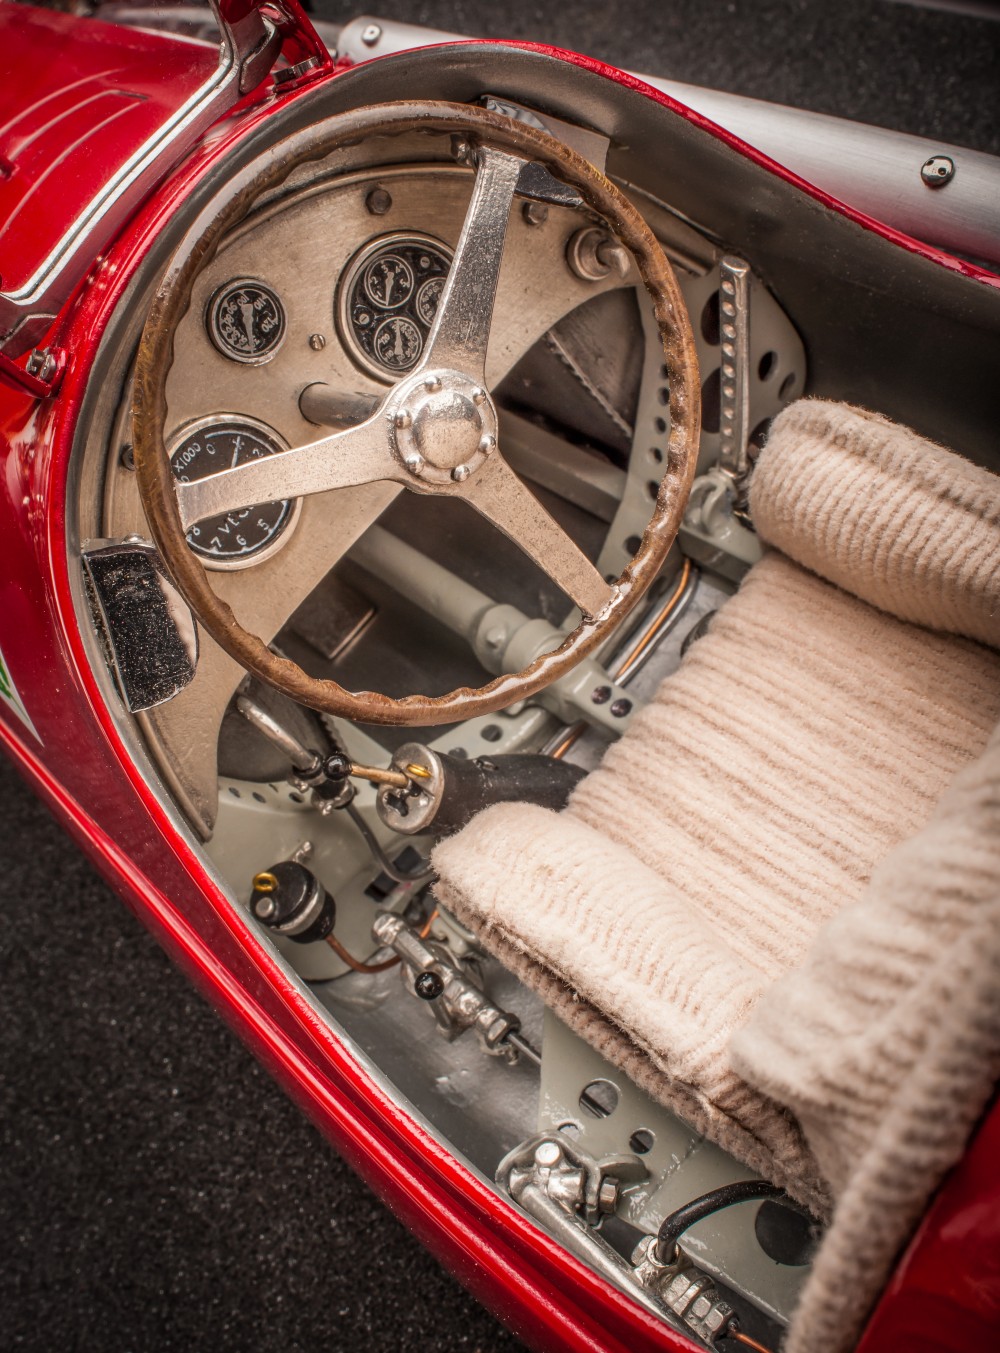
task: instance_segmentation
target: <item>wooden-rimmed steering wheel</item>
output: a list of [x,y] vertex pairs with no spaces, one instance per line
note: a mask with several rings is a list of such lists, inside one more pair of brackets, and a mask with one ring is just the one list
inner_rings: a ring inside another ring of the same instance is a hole
[[[478,107],[436,102],[399,102],[345,112],[325,123],[315,143],[288,158],[278,156],[200,229],[192,232],[175,256],[154,300],[138,352],[134,414],[134,443],[139,491],[152,536],[177,584],[211,637],[246,669],[303,705],[360,722],[428,726],[491,712],[530,696],[566,672],[607,638],[653,582],[676,535],[695,470],[699,429],[699,377],[689,319],[672,269],[642,217],[617,187],[574,151],[535,128]],[[164,442],[166,386],[176,331],[189,306],[195,281],[233,226],[296,167],[368,137],[424,131],[459,134],[468,144],[477,170],[470,204],[420,365],[393,385],[372,415],[354,428],[185,484],[174,480]],[[463,499],[511,538],[578,606],[584,618],[558,648],[542,655],[520,672],[502,675],[480,688],[394,698],[375,692],[349,692],[331,680],[314,679],[242,626],[209,584],[205,568],[184,537],[191,525],[217,514],[374,481],[392,481],[414,492]],[[664,474],[641,545],[618,579],[609,584],[506,463],[498,437],[498,416],[485,379],[486,354],[507,223],[524,164],[537,163],[575,191],[629,251],[651,299],[663,346],[669,393],[670,427]]]

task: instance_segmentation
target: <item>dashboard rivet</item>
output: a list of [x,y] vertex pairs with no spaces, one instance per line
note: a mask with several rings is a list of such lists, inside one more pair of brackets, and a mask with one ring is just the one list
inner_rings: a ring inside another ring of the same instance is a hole
[[426,377],[423,383],[426,390],[433,393],[441,390],[442,386],[441,379],[437,376],[431,376]]
[[496,445],[496,438],[491,434],[486,434],[480,439],[479,446],[480,451],[484,453],[489,453]]
[[453,480],[460,483],[465,481],[469,477],[471,473],[470,467],[465,464],[460,464],[452,469],[451,476]]
[[405,429],[411,426],[412,421],[412,417],[409,411],[405,408],[401,408],[396,413],[394,418],[395,426],[400,429]]
[[392,198],[389,192],[383,188],[375,188],[366,196],[366,208],[370,214],[378,216],[387,214],[392,206]]
[[419,474],[425,464],[424,459],[419,453],[411,453],[405,457],[404,462],[407,468],[414,474]]
[[311,349],[315,351],[319,351],[326,347],[326,337],[320,333],[314,333],[309,336],[308,342]]

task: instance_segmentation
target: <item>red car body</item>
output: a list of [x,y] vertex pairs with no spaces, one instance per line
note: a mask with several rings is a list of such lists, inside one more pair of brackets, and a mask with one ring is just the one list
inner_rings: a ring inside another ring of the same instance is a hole
[[[307,106],[343,77],[296,7],[285,6],[286,57],[303,72],[277,88],[268,77],[171,162],[160,163],[114,239],[96,241],[53,325],[34,345],[57,355],[48,383],[29,374],[23,358],[6,357],[0,374],[0,643],[11,698],[0,705],[0,740],[16,764],[126,903],[355,1169],[459,1279],[528,1343],[543,1348],[626,1350],[694,1349],[696,1345],[651,1317],[553,1242],[512,1205],[503,1202],[390,1099],[257,942],[145,780],[94,675],[72,599],[66,510],[74,443],[92,386],[101,338],[162,231],[206,176],[269,120],[296,105]],[[215,61],[206,49],[181,48],[153,35],[0,4],[0,29],[9,71],[0,89],[0,208],[4,291],[16,290],[93,195],[135,150],[156,122],[172,115]],[[1000,1347],[1000,1108],[994,1107],[935,1200],[901,1260],[861,1340],[861,1353],[904,1348],[946,1350]],[[599,62],[550,49],[531,48],[552,61],[571,63],[657,99],[777,176],[792,177],[733,137],[628,76]],[[1000,287],[1000,278],[864,220],[864,227],[988,287]],[[802,182],[797,185],[832,211],[858,216]],[[123,86],[142,95],[121,110]]]

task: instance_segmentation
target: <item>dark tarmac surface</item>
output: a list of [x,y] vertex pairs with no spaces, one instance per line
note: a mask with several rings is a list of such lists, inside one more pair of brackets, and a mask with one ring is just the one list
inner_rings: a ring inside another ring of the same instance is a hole
[[[325,1350],[512,1353],[521,1346],[437,1265],[320,1138],[118,902],[6,763],[0,763],[0,1203],[0,1349],[133,1353]],[[439,2],[372,6],[386,16],[482,35],[533,38],[581,50],[633,68],[887,125],[1000,153],[1000,23],[961,14],[961,4],[926,11],[906,4],[788,0],[545,6],[513,0],[504,5]],[[338,23],[361,10],[322,2],[318,16]]]

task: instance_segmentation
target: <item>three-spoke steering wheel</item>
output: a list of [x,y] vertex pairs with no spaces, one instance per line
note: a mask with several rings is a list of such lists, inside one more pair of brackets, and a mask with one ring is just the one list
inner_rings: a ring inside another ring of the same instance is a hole
[[[137,362],[134,439],[139,489],[151,533],[171,573],[208,633],[245,668],[302,704],[361,722],[428,726],[490,712],[534,694],[600,645],[633,607],[657,575],[676,534],[695,469],[699,424],[699,386],[693,336],[676,280],[663,252],[636,209],[610,181],[566,146],[532,127],[473,106],[406,102],[347,112],[325,124],[322,139],[297,156],[276,160],[180,248],[155,298],[141,341]],[[417,130],[458,133],[468,142],[477,168],[471,201],[422,359],[416,369],[397,382],[371,416],[359,425],[273,456],[184,484],[174,480],[164,444],[165,390],[177,327],[189,305],[196,278],[231,227],[296,166],[366,136],[407,133]],[[394,699],[374,692],[348,692],[333,681],[312,678],[243,628],[212,589],[201,561],[187,545],[185,532],[202,519],[256,505],[377,481],[393,481],[416,493],[462,498],[521,547],[578,606],[584,618],[558,649],[544,654],[521,672],[500,676],[482,688]],[[508,219],[525,162],[537,163],[573,189],[629,250],[649,294],[663,342],[669,392],[670,429],[665,472],[641,546],[618,580],[609,584],[505,462],[499,442],[497,412],[486,384],[486,355]]]

